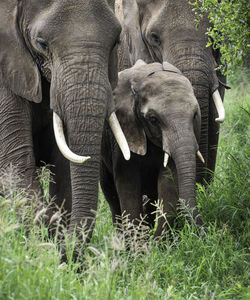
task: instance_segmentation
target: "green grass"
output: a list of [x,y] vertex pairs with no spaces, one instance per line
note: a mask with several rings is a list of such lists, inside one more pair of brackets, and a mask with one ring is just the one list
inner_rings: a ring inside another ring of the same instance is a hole
[[[52,239],[49,238],[48,231],[38,217],[42,209],[35,200],[27,205],[25,192],[14,192],[11,177],[2,177],[1,183],[5,188],[6,199],[0,196],[0,299],[140,299],[250,299],[249,256],[250,208],[249,185],[249,116],[250,108],[249,77],[242,71],[232,77],[230,83],[233,90],[227,91],[225,100],[226,114],[226,121],[221,127],[218,161],[214,181],[206,191],[199,185],[197,194],[201,214],[208,228],[208,234],[203,238],[197,235],[193,227],[186,224],[180,229],[173,232],[173,238],[164,242],[155,242],[150,235],[147,242],[142,238],[131,243],[130,250],[125,249],[124,240],[116,234],[112,225],[110,212],[102,194],[100,193],[96,225],[91,242],[87,245],[80,263],[73,263],[70,256],[74,247],[68,242],[69,264],[61,264],[57,236]],[[43,184],[47,186],[47,181],[43,179]]]

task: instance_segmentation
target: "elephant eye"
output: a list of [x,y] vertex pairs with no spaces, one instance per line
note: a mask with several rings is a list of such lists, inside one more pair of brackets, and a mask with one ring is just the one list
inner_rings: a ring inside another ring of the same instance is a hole
[[46,51],[48,50],[48,46],[46,42],[42,39],[41,38],[37,38],[36,41],[36,42],[38,46],[41,50]]
[[112,47],[112,51],[116,46],[120,45],[120,37],[118,37]]
[[154,116],[149,116],[148,118],[150,123],[154,126],[157,125],[158,121],[158,119]]
[[152,42],[159,46],[161,45],[161,41],[158,35],[153,32],[150,34],[150,38]]

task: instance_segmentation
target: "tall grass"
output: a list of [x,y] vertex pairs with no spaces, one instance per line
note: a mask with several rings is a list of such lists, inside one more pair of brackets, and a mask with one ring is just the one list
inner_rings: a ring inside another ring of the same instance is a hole
[[[207,190],[199,185],[197,195],[201,215],[207,226],[208,231],[205,237],[198,236],[194,228],[187,223],[180,229],[174,230],[172,238],[155,242],[150,234],[140,229],[141,239],[132,240],[128,251],[123,236],[118,235],[112,225],[110,211],[100,191],[96,225],[91,242],[87,245],[80,262],[74,263],[71,258],[74,244],[67,242],[67,253],[69,260],[67,264],[61,264],[60,257],[58,235],[51,237],[45,224],[49,221],[44,219],[46,203],[39,204],[37,199],[29,199],[24,191],[15,191],[13,175],[2,175],[0,185],[0,240],[0,299],[134,299],[250,299],[249,284],[249,207],[249,137],[250,87],[246,72],[240,71],[230,79],[232,90],[227,92],[225,102],[227,118],[221,129],[218,159],[214,181]],[[43,186],[48,186],[47,180],[44,180],[46,173],[42,177]],[[57,216],[55,224],[60,227],[60,215]]]

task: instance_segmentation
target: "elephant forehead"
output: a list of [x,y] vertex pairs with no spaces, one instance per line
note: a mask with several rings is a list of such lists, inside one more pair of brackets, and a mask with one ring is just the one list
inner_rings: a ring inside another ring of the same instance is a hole
[[180,98],[185,95],[193,95],[193,89],[188,79],[181,75],[177,74],[169,73],[172,75],[164,75],[169,72],[162,72],[156,73],[150,76],[143,81],[141,87],[140,91],[143,98],[155,97],[159,96],[165,98]]
[[176,80],[173,79],[169,80],[160,80],[155,82],[153,81],[148,84],[144,84],[144,88],[141,89],[142,111],[146,114],[149,110],[153,110],[163,114],[181,112],[185,113],[185,112],[189,113],[197,108],[198,104],[196,99],[191,85],[188,81],[184,80]]
[[144,114],[148,114],[146,113],[151,110],[163,115],[182,112],[188,114],[192,112],[197,108],[198,104],[195,98],[190,95],[184,95],[180,96],[179,93],[173,93],[173,94],[165,96],[157,96],[150,98],[146,99],[142,104],[142,111]]
[[25,15],[28,23],[31,24],[31,29],[34,36],[39,36],[49,41],[63,39],[62,37],[72,38],[73,39],[77,37],[86,40],[96,40],[96,34],[106,34],[105,38],[108,40],[120,32],[120,26],[118,21],[108,5],[106,1],[96,0],[89,1],[67,0],[42,1],[26,0],[25,3],[25,7],[29,5],[33,9],[26,11]]

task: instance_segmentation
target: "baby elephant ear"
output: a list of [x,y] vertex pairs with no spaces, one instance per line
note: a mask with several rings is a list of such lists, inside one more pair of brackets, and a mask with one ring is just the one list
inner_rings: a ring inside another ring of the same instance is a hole
[[134,65],[133,68],[136,68],[142,66],[147,65],[146,62],[145,63],[142,59],[138,59]]
[[135,112],[135,97],[134,92],[129,79],[132,73],[132,69],[128,69],[119,73],[118,85],[114,91],[114,98],[116,109],[116,113],[119,121],[128,143],[130,150],[135,153],[141,155],[145,155],[147,150],[147,145],[146,136],[143,128],[140,124]]
[[17,1],[1,0],[0,3],[0,85],[9,88],[13,93],[26,99],[37,103],[41,101],[42,97],[40,73],[25,44],[18,25],[18,20],[17,13],[18,15]]
[[166,61],[164,61],[162,65],[163,65],[163,70],[173,72],[180,74],[182,74],[181,71],[171,64]]

